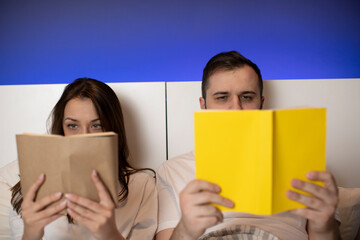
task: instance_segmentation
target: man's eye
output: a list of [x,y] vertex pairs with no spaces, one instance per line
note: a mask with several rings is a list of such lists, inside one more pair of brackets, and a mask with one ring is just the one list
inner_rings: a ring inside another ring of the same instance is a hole
[[244,101],[252,101],[253,100],[253,96],[248,96],[244,95],[246,96],[241,96],[241,100]]
[[76,129],[77,127],[77,125],[75,124],[69,124],[66,126],[70,129]]
[[227,96],[220,96],[215,98],[217,99],[215,100],[223,101],[227,99]]

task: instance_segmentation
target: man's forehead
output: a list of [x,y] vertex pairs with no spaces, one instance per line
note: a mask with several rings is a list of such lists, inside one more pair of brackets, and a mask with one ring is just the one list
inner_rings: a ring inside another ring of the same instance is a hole
[[258,77],[255,71],[249,66],[245,65],[244,67],[231,70],[226,70],[218,71],[214,73],[209,77],[208,84],[207,92],[210,94],[214,94],[217,92],[227,92],[229,93],[246,91],[259,92]]

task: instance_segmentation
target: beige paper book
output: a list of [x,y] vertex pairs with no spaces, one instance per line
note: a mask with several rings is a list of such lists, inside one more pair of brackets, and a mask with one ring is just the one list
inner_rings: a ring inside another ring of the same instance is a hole
[[119,185],[118,180],[118,155],[117,134],[112,132],[91,134],[68,136],[68,137],[57,135],[20,134],[16,136],[21,183],[21,185],[24,196],[31,185],[42,173],[46,174],[46,180],[40,189],[37,195],[38,200],[49,194],[54,192],[73,193],[95,201],[99,200],[97,191],[91,179],[91,173],[93,169],[96,170],[107,187],[115,204],[118,202]]

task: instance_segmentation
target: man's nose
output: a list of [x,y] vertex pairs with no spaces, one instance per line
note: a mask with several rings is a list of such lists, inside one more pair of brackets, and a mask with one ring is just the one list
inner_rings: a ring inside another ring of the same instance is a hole
[[232,102],[232,103],[229,109],[234,110],[241,110],[243,109],[241,101],[239,97],[233,97]]

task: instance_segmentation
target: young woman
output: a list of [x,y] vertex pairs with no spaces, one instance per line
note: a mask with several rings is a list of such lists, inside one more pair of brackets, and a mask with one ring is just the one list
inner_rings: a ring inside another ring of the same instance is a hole
[[[83,134],[110,131],[116,132],[118,136],[119,181],[122,188],[119,194],[119,208],[116,207],[101,180],[95,171],[90,175],[99,193],[100,201],[96,202],[74,194],[60,193],[53,193],[41,199],[36,199],[36,193],[46,179],[46,175],[41,175],[32,185],[24,197],[21,193],[20,181],[12,189],[12,203],[14,210],[10,214],[10,225],[13,239],[153,239],[157,226],[157,196],[154,177],[133,168],[128,163],[129,150],[127,144],[121,107],[117,96],[109,86],[97,80],[86,78],[80,78],[67,85],[60,99],[55,106],[51,114],[51,124],[50,133],[68,136],[76,134]],[[66,199],[56,205],[48,206],[59,200],[63,195]],[[69,214],[68,218],[60,213],[65,208]],[[74,224],[70,223],[72,219],[76,220]]]

